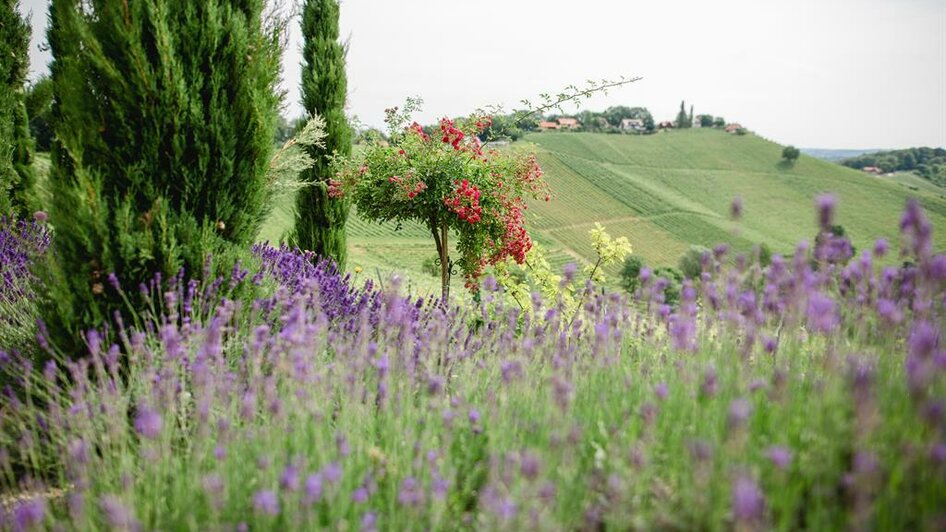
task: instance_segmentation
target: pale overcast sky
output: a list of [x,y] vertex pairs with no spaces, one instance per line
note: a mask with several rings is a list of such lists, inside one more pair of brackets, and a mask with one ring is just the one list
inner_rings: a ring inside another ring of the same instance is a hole
[[[779,143],[818,148],[896,148],[912,146],[946,146],[946,0],[480,0],[476,2],[441,0],[343,0],[341,14],[342,37],[348,40],[349,112],[368,125],[381,125],[384,108],[402,103],[407,96],[421,96],[425,102],[421,122],[431,122],[442,115],[458,116],[490,103],[513,107],[518,101],[589,79],[642,76],[644,80],[589,100],[585,107],[596,111],[612,105],[647,106],[658,120],[673,118],[683,98],[697,113],[719,114]],[[284,85],[290,91],[285,113],[299,116],[300,40],[297,21],[285,58]],[[33,13],[32,75],[45,71],[50,56],[38,48],[45,38],[47,0],[21,0],[22,8]]]

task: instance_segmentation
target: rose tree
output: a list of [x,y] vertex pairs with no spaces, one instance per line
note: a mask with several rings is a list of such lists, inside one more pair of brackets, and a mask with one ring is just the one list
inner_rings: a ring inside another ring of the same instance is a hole
[[[533,243],[525,227],[526,196],[549,201],[549,193],[534,155],[525,155],[485,148],[477,136],[491,124],[490,117],[476,116],[454,122],[446,118],[440,121],[439,129],[430,135],[416,122],[405,128],[406,116],[392,109],[387,112],[391,134],[388,142],[377,138],[359,155],[337,161],[337,175],[329,184],[329,195],[334,198],[350,197],[361,216],[373,221],[416,221],[428,227],[436,245],[441,271],[443,298],[449,297],[449,281],[455,266],[462,272],[469,290],[476,291],[485,267],[511,258],[521,264]],[[450,259],[449,234],[456,234],[457,262]]]

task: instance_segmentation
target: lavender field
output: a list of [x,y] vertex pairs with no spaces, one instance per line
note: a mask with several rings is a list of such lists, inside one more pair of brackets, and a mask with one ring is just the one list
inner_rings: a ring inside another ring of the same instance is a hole
[[[258,262],[216,280],[155,279],[150,286],[128,287],[111,275],[106,289],[148,291],[153,306],[135,311],[135,322],[87,334],[88,356],[72,360],[38,337],[41,353],[31,358],[5,351],[1,363],[11,382],[4,392],[0,462],[4,529],[225,530],[348,529],[375,530],[777,529],[942,530],[946,523],[946,255],[933,255],[931,225],[917,204],[909,203],[902,216],[900,242],[881,241],[854,256],[847,241],[829,236],[763,268],[745,257],[731,257],[724,245],[704,257],[702,280],[684,282],[678,306],[663,304],[665,281],[643,269],[640,288],[631,298],[592,288],[574,317],[559,302],[533,295],[531,309],[509,304],[492,278],[485,279],[479,302],[413,298],[399,292],[399,279],[365,284],[299,252],[259,246],[253,250]],[[23,261],[41,261],[47,238],[41,224],[3,226],[3,279],[2,308],[25,308],[37,289]],[[829,227],[837,207],[827,195],[815,207],[820,226]],[[255,285],[261,296],[249,304],[228,295],[243,285]],[[563,285],[579,274],[566,267]]]

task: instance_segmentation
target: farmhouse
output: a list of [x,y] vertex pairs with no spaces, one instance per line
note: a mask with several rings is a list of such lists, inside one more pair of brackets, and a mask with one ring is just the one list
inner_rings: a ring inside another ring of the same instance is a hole
[[550,130],[556,130],[560,129],[560,125],[556,122],[546,121],[540,121],[538,125],[538,129],[543,131]]
[[880,175],[884,173],[882,169],[878,167],[874,166],[867,166],[862,168],[863,171],[874,175]]
[[563,117],[556,120],[561,129],[576,129],[580,127],[580,124],[577,119],[569,117]]
[[739,130],[744,128],[738,123],[730,123],[725,127],[725,131],[728,133],[735,133]]
[[658,124],[658,128],[661,129],[671,129],[675,127],[674,123],[670,121],[663,121]]
[[622,119],[621,124],[621,129],[627,131],[642,131],[644,128],[644,124],[643,120],[639,119]]

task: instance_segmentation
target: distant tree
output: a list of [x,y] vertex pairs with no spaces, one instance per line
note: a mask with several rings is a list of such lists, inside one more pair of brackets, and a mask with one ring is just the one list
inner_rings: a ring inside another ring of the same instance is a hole
[[30,28],[28,22],[17,11],[18,0],[0,0],[0,216],[6,215],[14,209],[21,213],[24,207],[20,201],[24,193],[23,187],[28,186],[29,175],[22,175],[24,170],[31,172],[31,143],[28,133],[28,127],[23,127],[26,113],[23,103],[23,87],[28,69],[28,50],[30,39]]
[[[168,280],[182,271],[196,279],[208,268],[211,282],[218,275],[228,276],[255,238],[266,215],[271,194],[270,168],[280,98],[278,90],[283,22],[267,16],[265,2],[236,0],[173,0],[124,2],[52,0],[48,36],[53,58],[51,69],[54,88],[53,123],[56,134],[51,155],[50,187],[54,194],[48,220],[56,228],[55,245],[42,276],[50,292],[41,312],[55,343],[69,356],[82,353],[80,333],[105,324],[119,311],[130,325],[129,306],[142,310],[150,299],[136,288],[158,273]],[[113,273],[125,289],[120,293],[108,279]]]
[[725,119],[722,117],[716,117],[714,121],[713,122],[713,126],[717,128],[721,128],[725,127],[726,123]]
[[708,249],[702,246],[692,245],[680,258],[678,264],[678,269],[684,277],[692,279],[697,279],[702,275],[704,257],[713,253]]
[[26,109],[29,120],[29,127],[31,135],[35,142],[35,150],[42,152],[50,152],[53,135],[53,130],[50,122],[53,102],[53,82],[49,76],[44,76],[30,84],[27,89],[25,99]]
[[745,128],[738,128],[736,131],[736,135],[743,136],[748,134],[748,130]]
[[692,123],[689,120],[688,115],[685,108],[685,102],[681,101],[680,109],[676,118],[676,127],[681,129],[690,127]]
[[289,239],[294,245],[335,261],[341,269],[345,267],[347,251],[345,226],[351,205],[348,200],[334,200],[329,198],[328,181],[333,175],[330,165],[332,155],[346,156],[351,153],[352,132],[344,111],[347,94],[347,79],[345,71],[345,47],[339,40],[339,4],[337,0],[306,0],[302,7],[303,60],[302,85],[303,106],[310,116],[318,114],[325,120],[327,136],[323,147],[312,146],[309,153],[315,162],[314,166],[303,174],[303,181],[309,185],[297,193],[295,225]]
[[688,114],[687,125],[688,123],[691,128],[694,122],[694,107],[691,103],[690,109],[689,116]]
[[917,165],[917,159],[915,155],[911,152],[906,152],[902,158],[898,169],[903,170],[909,171],[915,169]]
[[704,128],[708,128],[713,126],[714,122],[713,116],[711,115],[701,114],[703,115],[699,115],[700,126]]
[[620,283],[626,292],[633,293],[640,287],[640,273],[645,265],[644,261],[640,256],[631,254],[627,256],[623,264],[620,274]]
[[782,158],[788,162],[793,163],[797,160],[800,155],[800,150],[791,145],[785,147],[782,152]]

